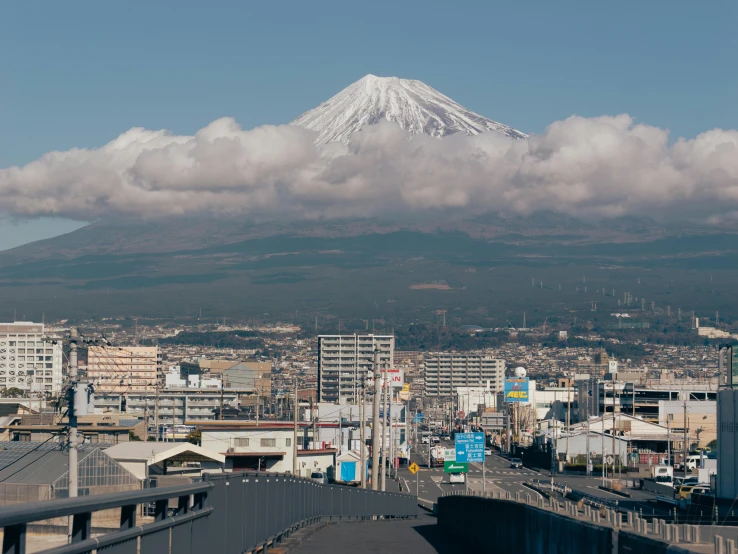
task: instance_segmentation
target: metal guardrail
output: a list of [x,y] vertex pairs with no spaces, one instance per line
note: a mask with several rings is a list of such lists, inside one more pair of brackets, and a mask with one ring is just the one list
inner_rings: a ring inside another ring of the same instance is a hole
[[[418,517],[417,497],[409,494],[366,490],[336,485],[324,485],[289,475],[257,473],[230,473],[207,476],[199,483],[0,507],[0,526],[4,529],[2,554],[25,554],[28,523],[68,516],[72,517],[71,544],[44,550],[42,554],[81,554],[104,548],[105,554],[135,554],[149,552],[158,554],[221,553],[227,554],[249,552],[277,543],[297,529],[321,520],[342,521],[378,518],[403,518]],[[97,511],[120,508],[120,530],[92,538],[92,514]],[[137,506],[151,503],[155,506],[153,522],[136,526]],[[172,515],[168,515],[170,498],[178,501]]]

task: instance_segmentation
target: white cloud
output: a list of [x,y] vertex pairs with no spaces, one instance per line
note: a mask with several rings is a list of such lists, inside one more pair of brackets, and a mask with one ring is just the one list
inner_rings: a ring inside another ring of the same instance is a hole
[[232,118],[218,119],[192,136],[175,136],[166,132],[133,128],[101,148],[51,152],[25,166],[0,169],[0,211],[20,217],[54,215],[90,220],[111,216],[149,218],[188,213],[220,213],[247,214],[267,218],[301,218],[363,216],[456,211],[473,214],[502,210],[526,213],[547,209],[582,217],[605,217],[632,214],[668,219],[694,218],[715,223],[735,221],[738,210],[738,131],[714,129],[689,140],[669,142],[668,131],[636,123],[628,116],[584,118],[574,116],[551,124],[542,135],[516,142],[492,133],[471,137],[455,135],[439,140],[420,135],[409,140],[400,128],[389,122],[363,128],[348,145],[315,146],[313,133],[293,126],[266,126],[244,131]]

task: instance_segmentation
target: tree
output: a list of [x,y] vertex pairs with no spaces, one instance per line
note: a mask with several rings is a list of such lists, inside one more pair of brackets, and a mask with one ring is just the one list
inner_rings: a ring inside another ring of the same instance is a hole
[[200,446],[201,440],[201,431],[198,429],[197,429],[190,431],[187,438],[187,442],[188,442],[195,445]]
[[141,441],[141,440],[133,431],[129,431],[129,441]]

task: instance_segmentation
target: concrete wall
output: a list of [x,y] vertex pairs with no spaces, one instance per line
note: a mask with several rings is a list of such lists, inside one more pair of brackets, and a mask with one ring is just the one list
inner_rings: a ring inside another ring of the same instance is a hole
[[438,523],[444,531],[455,536],[467,546],[479,548],[483,552],[489,551],[490,544],[495,546],[495,551],[519,554],[612,554],[612,529],[579,520],[513,501],[467,496],[448,496],[438,499]]

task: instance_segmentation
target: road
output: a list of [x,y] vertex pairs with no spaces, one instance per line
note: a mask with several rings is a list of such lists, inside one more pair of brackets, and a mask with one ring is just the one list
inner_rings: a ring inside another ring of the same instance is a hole
[[[418,496],[426,500],[435,501],[446,492],[466,488],[480,491],[484,490],[482,463],[470,463],[467,478],[467,485],[461,484],[449,484],[448,475],[443,472],[443,468],[428,468],[426,459],[419,456],[413,456],[412,461],[416,462],[421,468],[417,475]],[[494,454],[486,457],[484,470],[487,492],[504,491],[510,492],[514,496],[516,492],[535,494],[531,489],[524,487],[521,482],[534,480],[542,476],[539,472],[526,468],[518,469],[510,468],[510,461],[498,455]],[[398,475],[407,491],[414,493],[416,489],[416,477],[411,474],[407,468],[401,468]],[[443,443],[442,445],[452,449],[454,443]]]
[[[523,485],[523,482],[541,482],[549,484],[551,477],[548,471],[538,471],[529,468],[515,469],[510,467],[509,460],[496,453],[485,457],[486,492],[508,492],[514,497],[516,492],[533,496],[538,493]],[[620,507],[641,512],[645,515],[664,515],[670,508],[655,505],[655,495],[641,491],[628,490],[632,498],[627,498],[599,489],[600,479],[591,477],[564,475],[554,475],[555,481],[571,488],[606,501],[617,502]],[[442,468],[427,468],[427,458],[415,455],[411,458],[421,467],[417,475],[417,488],[419,498],[434,502],[446,492],[462,489],[467,487],[473,490],[481,491],[485,489],[482,477],[482,463],[470,463],[467,478],[467,484],[450,484]],[[398,477],[403,485],[403,489],[415,494],[416,488],[416,476],[412,475],[406,467],[398,471]],[[452,448],[454,443],[445,442],[441,446]]]

